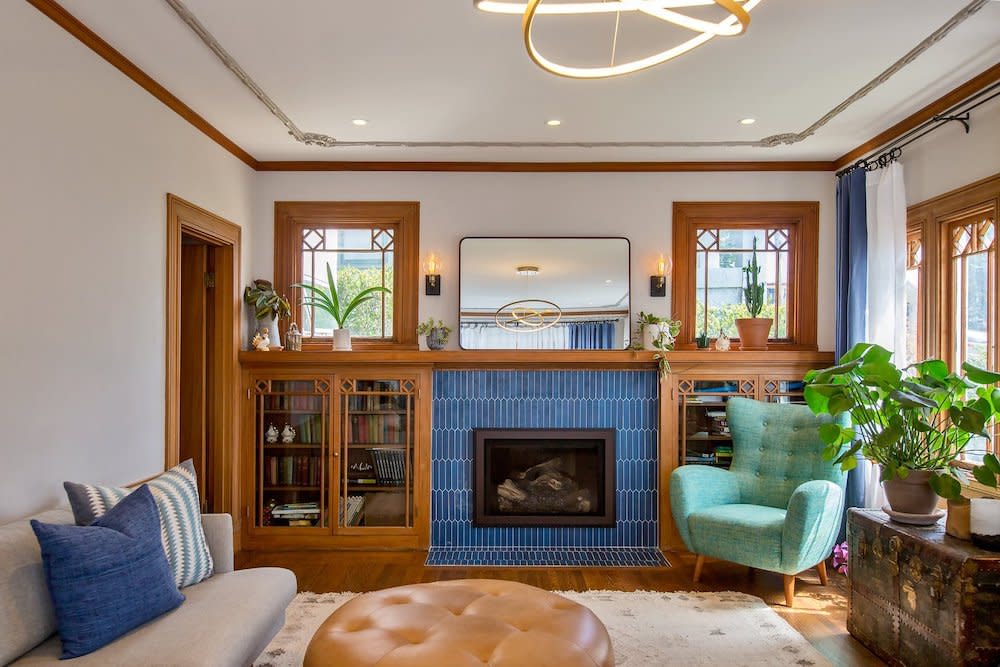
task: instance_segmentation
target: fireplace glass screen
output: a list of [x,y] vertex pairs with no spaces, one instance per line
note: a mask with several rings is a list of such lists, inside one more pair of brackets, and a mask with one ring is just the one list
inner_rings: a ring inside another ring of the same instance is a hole
[[475,430],[474,493],[474,524],[482,526],[614,526],[614,430],[531,430]]

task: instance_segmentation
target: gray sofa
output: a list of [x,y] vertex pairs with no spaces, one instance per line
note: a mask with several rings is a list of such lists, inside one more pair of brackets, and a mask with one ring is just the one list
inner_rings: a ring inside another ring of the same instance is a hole
[[[178,608],[142,626],[95,652],[74,660],[60,661],[61,646],[56,631],[56,621],[43,571],[39,546],[27,519],[0,526],[0,665],[59,665],[114,666],[161,665],[221,667],[230,665],[241,667],[251,664],[283,625],[286,608],[296,592],[296,578],[292,572],[279,568],[258,568],[235,571],[233,563],[232,520],[228,514],[203,515],[203,524],[215,567],[214,575],[198,584],[181,589],[187,600]],[[47,523],[73,523],[72,513],[65,509],[56,509],[31,517]]]

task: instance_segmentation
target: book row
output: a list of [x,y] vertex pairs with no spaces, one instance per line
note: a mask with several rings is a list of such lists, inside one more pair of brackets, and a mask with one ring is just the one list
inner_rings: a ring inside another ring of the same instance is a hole
[[264,485],[269,486],[281,485],[298,486],[320,486],[322,472],[321,457],[304,455],[287,455],[285,456],[265,456],[263,469]]

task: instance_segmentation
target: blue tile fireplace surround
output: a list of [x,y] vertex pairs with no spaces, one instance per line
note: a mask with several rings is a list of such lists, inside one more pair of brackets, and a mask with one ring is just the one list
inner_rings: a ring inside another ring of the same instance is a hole
[[[444,370],[434,372],[432,443],[431,542],[427,564],[465,566],[658,566],[667,564],[658,548],[658,384],[656,371],[609,370],[563,371],[514,370]],[[616,429],[616,517],[614,527],[474,527],[473,522],[473,430],[477,428],[533,428]]]

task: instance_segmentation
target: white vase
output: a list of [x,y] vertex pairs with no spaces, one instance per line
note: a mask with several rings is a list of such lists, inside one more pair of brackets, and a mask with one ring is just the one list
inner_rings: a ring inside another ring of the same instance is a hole
[[647,324],[643,329],[643,337],[642,342],[644,350],[655,350],[654,341],[660,336],[660,325],[656,324]]
[[343,328],[333,330],[333,349],[340,351],[348,351],[352,350],[351,337],[351,333],[349,329]]

